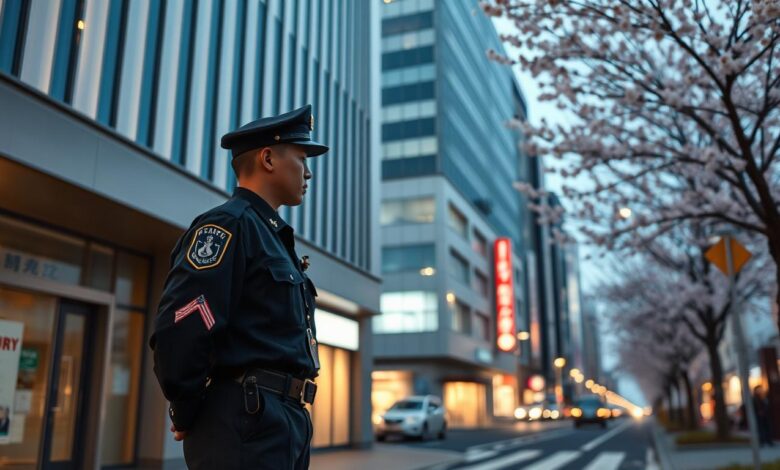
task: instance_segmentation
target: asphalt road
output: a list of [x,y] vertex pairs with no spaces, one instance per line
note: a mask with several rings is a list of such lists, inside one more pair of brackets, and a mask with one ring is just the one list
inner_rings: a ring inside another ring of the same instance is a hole
[[548,470],[563,469],[610,470],[650,469],[657,468],[651,451],[650,428],[647,423],[625,418],[611,422],[606,430],[594,425],[574,429],[569,421],[553,423],[530,423],[539,425],[533,428],[519,426],[515,428],[510,427],[473,430],[452,430],[445,440],[399,444],[461,452],[463,457],[459,464],[435,467],[431,470],[459,469],[464,470],[489,470],[512,469]]

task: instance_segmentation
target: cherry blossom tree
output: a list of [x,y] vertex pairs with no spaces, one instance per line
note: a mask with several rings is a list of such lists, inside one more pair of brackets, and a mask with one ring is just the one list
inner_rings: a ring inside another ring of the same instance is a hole
[[[487,55],[502,63],[516,64],[533,74],[543,92],[540,98],[567,111],[567,122],[512,123],[523,131],[526,153],[554,159],[556,170],[572,182],[563,188],[590,239],[608,250],[635,249],[690,219],[728,225],[760,237],[774,263],[775,286],[780,278],[780,67],[780,0],[493,0],[480,2],[486,15],[505,18],[515,27],[502,37],[510,54],[490,50]],[[540,197],[536,209],[552,219],[560,214]],[[518,189],[532,197],[541,195],[540,189],[518,183]],[[775,303],[780,305],[780,290],[775,288]]]
[[[660,366],[647,362],[634,372],[646,375],[648,367],[664,371],[664,377],[679,376],[682,380],[689,403],[694,400],[687,367],[702,349],[707,355],[715,400],[715,419],[718,437],[725,438],[729,433],[722,386],[724,373],[719,350],[727,325],[729,314],[736,311],[741,316],[760,313],[766,307],[762,303],[769,298],[771,282],[767,282],[772,265],[769,257],[756,246],[757,256],[737,277],[735,305],[731,306],[725,277],[703,256],[704,248],[710,242],[703,237],[708,227],[692,222],[673,229],[647,243],[639,253],[627,262],[615,263],[612,279],[599,288],[614,324],[618,326],[622,342],[627,347],[651,352],[646,355],[666,365]],[[631,356],[623,353],[622,358],[632,365]]]

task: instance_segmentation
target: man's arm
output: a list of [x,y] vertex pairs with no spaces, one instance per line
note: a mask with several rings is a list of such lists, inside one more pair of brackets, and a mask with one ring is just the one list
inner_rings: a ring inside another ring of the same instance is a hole
[[150,344],[154,351],[154,369],[165,397],[171,402],[169,414],[176,431],[187,431],[195,421],[203,399],[214,353],[214,338],[224,331],[230,314],[239,296],[245,265],[244,251],[240,239],[239,219],[229,214],[215,213],[204,216],[185,234],[172,255],[172,266],[167,278],[155,322],[155,328]]

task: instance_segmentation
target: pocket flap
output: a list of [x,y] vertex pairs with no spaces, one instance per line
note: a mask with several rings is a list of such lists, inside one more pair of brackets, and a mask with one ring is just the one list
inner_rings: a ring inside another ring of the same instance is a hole
[[268,268],[273,278],[279,282],[285,282],[293,284],[300,284],[304,280],[300,273],[289,263],[285,262],[273,263],[268,265]]

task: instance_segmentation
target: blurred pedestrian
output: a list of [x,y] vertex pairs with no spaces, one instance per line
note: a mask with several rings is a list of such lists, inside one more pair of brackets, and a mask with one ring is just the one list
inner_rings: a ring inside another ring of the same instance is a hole
[[311,174],[306,159],[326,153],[329,148],[310,139],[314,121],[309,104],[288,114],[256,120],[222,137],[221,147],[231,150],[238,186],[230,199],[196,218],[173,250],[169,274],[165,284],[150,345],[154,351],[154,370],[165,396],[170,402],[169,414],[175,439],[183,442],[185,460],[189,470],[308,469],[313,428],[306,404],[313,404],[316,391],[314,380],[320,367],[314,315],[316,290],[305,272],[310,262],[297,258],[293,229],[278,215],[278,207],[301,205]]
[[757,421],[759,440],[761,447],[765,444],[769,446],[773,446],[772,435],[772,431],[771,414],[769,406],[769,400],[761,384],[753,389],[753,404]]

